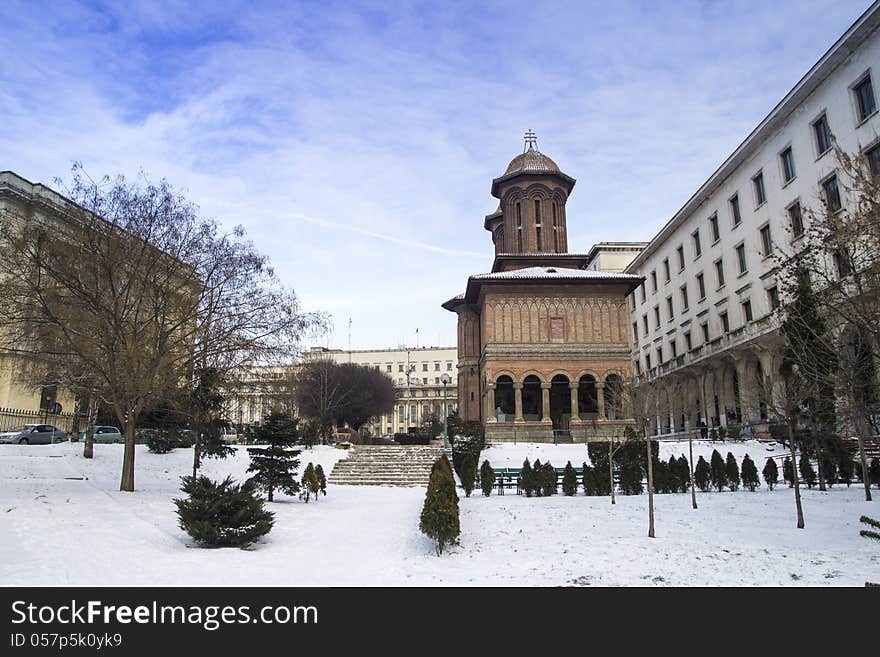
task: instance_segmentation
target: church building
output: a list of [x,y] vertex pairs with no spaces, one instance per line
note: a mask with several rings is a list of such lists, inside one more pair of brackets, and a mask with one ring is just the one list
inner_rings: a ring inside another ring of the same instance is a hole
[[576,180],[561,171],[553,160],[538,150],[534,132],[527,132],[525,152],[514,157],[503,174],[492,181],[491,194],[500,201],[497,210],[485,218],[484,227],[492,236],[496,255],[490,272],[470,275],[464,292],[444,303],[443,307],[458,314],[458,409],[463,419],[483,421],[488,441],[581,441],[622,434],[632,415],[623,393],[630,371],[627,295],[643,282],[643,277],[598,267],[597,257],[634,258],[644,245],[636,243],[604,243],[586,253],[568,253],[566,203]]

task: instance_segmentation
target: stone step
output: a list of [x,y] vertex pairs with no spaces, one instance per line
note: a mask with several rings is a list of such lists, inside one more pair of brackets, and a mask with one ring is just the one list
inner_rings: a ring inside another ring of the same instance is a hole
[[350,450],[347,458],[339,460],[334,467],[329,478],[330,483],[341,485],[386,485],[408,487],[427,486],[431,467],[442,452],[439,447],[381,446],[354,446]]

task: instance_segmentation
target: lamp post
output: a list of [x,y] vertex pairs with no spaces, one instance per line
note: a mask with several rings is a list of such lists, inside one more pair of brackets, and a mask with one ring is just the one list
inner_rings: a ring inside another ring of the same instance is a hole
[[443,385],[443,441],[444,449],[448,449],[448,421],[447,398],[447,385],[451,382],[451,378],[448,373],[444,372],[440,378]]

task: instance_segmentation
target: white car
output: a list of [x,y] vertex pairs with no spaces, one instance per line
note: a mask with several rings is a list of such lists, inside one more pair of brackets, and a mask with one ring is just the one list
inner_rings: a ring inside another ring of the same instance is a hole
[[62,442],[68,439],[66,432],[51,425],[35,424],[28,424],[15,431],[0,433],[0,444],[50,444],[54,442]]

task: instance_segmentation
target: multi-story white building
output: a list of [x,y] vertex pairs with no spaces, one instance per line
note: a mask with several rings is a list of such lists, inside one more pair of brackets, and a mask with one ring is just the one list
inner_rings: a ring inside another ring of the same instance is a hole
[[880,72],[880,3],[875,3],[860,17],[678,211],[625,270],[645,277],[645,283],[630,296],[633,368],[638,385],[650,385],[657,398],[659,433],[671,433],[689,429],[704,421],[710,426],[736,421],[752,426],[767,418],[767,407],[752,392],[767,373],[778,370],[778,320],[775,311],[780,302],[773,256],[774,248],[796,253],[808,220],[808,207],[820,212],[825,202],[832,210],[849,203],[838,176],[833,140],[847,153],[863,153],[880,174],[880,120],[875,85]]
[[[419,426],[433,414],[442,420],[444,408],[448,414],[457,409],[457,351],[455,347],[421,347],[369,350],[345,350],[314,347],[304,354],[303,360],[329,359],[339,363],[350,363],[374,368],[386,374],[395,383],[397,400],[393,411],[368,424],[366,428],[373,434],[405,433],[408,427]],[[229,418],[240,426],[258,423],[278,404],[290,404],[290,387],[296,365],[288,367],[253,367],[242,377],[235,391],[230,394]]]

